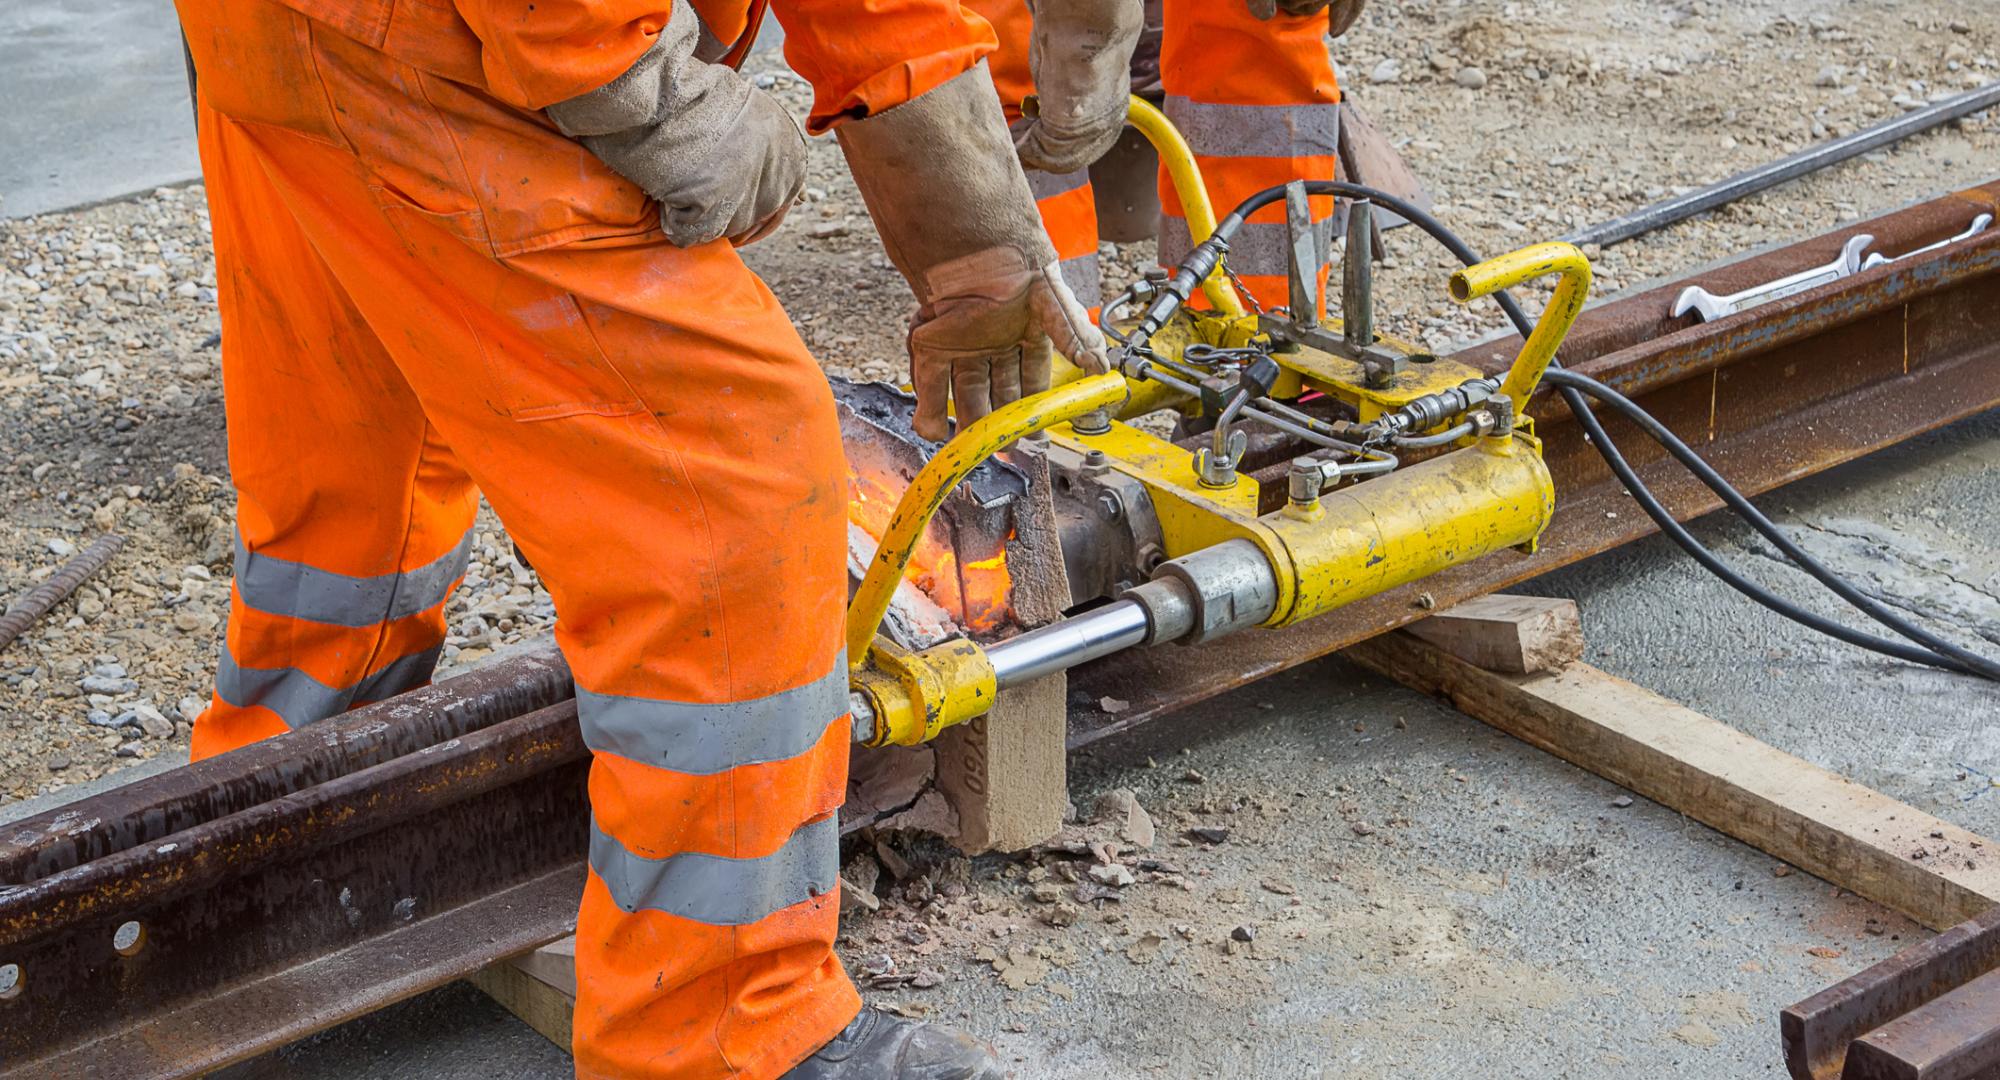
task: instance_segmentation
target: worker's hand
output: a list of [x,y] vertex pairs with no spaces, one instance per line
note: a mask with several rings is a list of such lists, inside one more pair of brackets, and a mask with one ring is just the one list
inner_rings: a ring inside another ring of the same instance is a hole
[[661,203],[661,227],[671,243],[686,248],[722,238],[742,246],[774,231],[805,184],[806,145],[803,130],[782,103],[729,68],[695,59],[700,21],[686,0],[674,0],[672,14],[650,49],[625,74],[600,89],[549,107],[547,113],[563,132],[579,139],[604,163]]
[[1110,149],[1124,128],[1130,91],[1130,61],[1144,24],[1143,0],[1031,0],[1033,16],[1029,61],[1036,93],[1034,111],[1016,128],[1015,145],[1024,166],[1060,175],[1087,167]]
[[918,405],[915,427],[924,437],[939,441],[951,434],[946,409],[953,397],[961,425],[1015,398],[1048,388],[1051,347],[1093,373],[1108,369],[1103,339],[1057,271],[1057,260],[1016,156],[996,91],[983,63],[904,104],[836,128],[848,164],[890,257],[912,287],[919,305],[908,341]]
[[952,404],[960,430],[994,409],[1051,387],[1051,348],[1094,375],[1109,369],[1103,338],[1053,262],[1033,269],[1014,247],[995,247],[935,266],[927,272],[930,299],[915,317],[909,337],[912,383],[918,402],[912,426],[920,436],[942,442],[953,433],[947,405]]
[[1267,20],[1281,12],[1294,17],[1316,15],[1322,11],[1329,11],[1329,37],[1337,38],[1345,34],[1357,21],[1365,6],[1366,0],[1247,0],[1251,11],[1257,18]]

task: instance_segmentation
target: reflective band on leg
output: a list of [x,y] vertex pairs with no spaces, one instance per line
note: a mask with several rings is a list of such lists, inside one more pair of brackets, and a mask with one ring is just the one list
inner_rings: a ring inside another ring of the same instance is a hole
[[1056,174],[1030,169],[1025,172],[1033,197],[1037,202],[1081,188],[1090,181],[1089,170],[1084,169],[1062,174]]
[[1338,151],[1339,107],[1337,103],[1274,105],[1223,104],[1194,101],[1184,97],[1168,95],[1162,109],[1198,156],[1228,157],[1296,158],[1301,157],[1335,157]]
[[784,909],[834,890],[838,875],[839,835],[837,814],[799,827],[775,853],[758,858],[734,859],[690,851],[658,859],[636,855],[592,823],[589,852],[589,865],[604,883],[614,903],[627,912],[652,909],[718,927],[752,924]]
[[260,706],[277,713],[287,726],[294,729],[339,714],[357,702],[378,701],[425,684],[434,668],[442,647],[436,647],[401,658],[347,688],[332,688],[296,668],[250,668],[239,665],[225,644],[216,679],[216,694],[227,704],[241,708]]
[[762,698],[743,701],[703,704],[603,694],[577,688],[579,719],[584,741],[593,752],[615,754],[635,762],[687,774],[710,775],[739,766],[786,760],[811,750],[821,740],[828,725],[847,715],[849,709],[847,665],[843,649],[827,674],[805,685]]
[[470,528],[451,552],[413,570],[368,577],[349,576],[247,550],[240,534],[236,538],[235,587],[244,604],[253,610],[307,621],[358,628],[403,618],[435,606],[446,599],[452,585],[465,571],[474,534]]
[[[1243,275],[1284,275],[1288,271],[1289,247],[1286,225],[1282,222],[1246,222],[1231,240],[1226,258],[1230,270]],[[1176,266],[1192,248],[1186,219],[1162,214],[1159,242],[1159,260],[1162,265]],[[1323,219],[1314,223],[1321,251],[1332,254],[1332,219]]]

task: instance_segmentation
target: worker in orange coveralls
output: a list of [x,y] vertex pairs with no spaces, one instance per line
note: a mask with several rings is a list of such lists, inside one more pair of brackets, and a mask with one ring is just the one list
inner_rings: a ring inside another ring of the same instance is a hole
[[[1145,0],[967,0],[967,5],[995,26],[1001,45],[992,62],[997,86],[1012,118],[1031,92],[1039,99],[1039,116],[1016,120],[1017,144],[1067,282],[1087,306],[1100,303],[1097,218],[1088,167],[1113,146],[1124,125],[1127,103],[1125,72],[1143,32],[1158,37],[1157,69],[1166,114],[1188,141],[1218,216],[1257,191],[1296,179],[1336,178],[1340,94],[1325,42],[1346,32],[1358,18],[1366,0],[1163,0],[1157,9]],[[1228,262],[1250,294],[1268,308],[1287,300],[1287,249],[1282,203],[1254,216],[1232,241]],[[1160,197],[1159,262],[1176,266],[1192,248],[1184,212],[1164,167],[1157,176]],[[1333,198],[1311,198],[1315,223],[1331,233],[1335,208]]]
[[[846,477],[830,388],[774,297],[734,250],[774,229],[804,184],[805,135],[780,103],[711,57],[746,28],[739,0],[414,0],[176,0],[199,78],[199,131],[218,258],[227,414],[240,531],[230,620],[213,702],[195,725],[195,755],[204,758],[425,683],[444,637],[443,604],[464,568],[480,490],[551,589],[592,763],[589,862],[576,946],[575,1070],[590,1078],[987,1078],[1001,1075],[988,1050],[960,1034],[865,1010],[836,957],[838,828],[850,737],[843,631]],[[1056,268],[983,60],[996,46],[991,27],[950,0],[777,0],[789,62],[815,86],[811,130],[835,130],[888,251],[920,302],[908,340],[923,432],[945,436],[948,401],[964,419],[1048,384],[1050,346],[1093,371],[1105,368],[1104,345]]]

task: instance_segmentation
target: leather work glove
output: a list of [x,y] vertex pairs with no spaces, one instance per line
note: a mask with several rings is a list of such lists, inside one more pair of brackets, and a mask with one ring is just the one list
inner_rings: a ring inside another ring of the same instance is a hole
[[994,86],[983,63],[903,105],[837,127],[840,144],[889,257],[911,285],[919,304],[908,339],[912,383],[919,400],[913,426],[925,438],[941,442],[952,433],[946,405],[955,399],[958,422],[962,426],[1002,405],[1050,387],[1052,348],[1092,374],[1109,370],[1103,338],[1057,270],[1056,259],[1015,154]]
[[1144,0],[1031,0],[1032,24],[1029,59],[1038,110],[1017,127],[1014,143],[1023,166],[1056,174],[1069,173],[1087,167],[1112,148],[1125,127],[1130,84],[1130,62],[1145,21]]
[[1345,34],[1357,21],[1365,6],[1366,0],[1248,0],[1251,12],[1257,19],[1268,20],[1281,11],[1290,16],[1309,16],[1330,9],[1328,37],[1337,38]]
[[661,203],[661,229],[675,246],[690,247],[724,237],[740,247],[775,230],[805,184],[806,145],[803,130],[782,103],[729,68],[696,59],[702,25],[687,0],[674,0],[669,20],[650,49],[616,80],[594,91],[548,107],[546,113],[563,133],[578,139],[605,164]]

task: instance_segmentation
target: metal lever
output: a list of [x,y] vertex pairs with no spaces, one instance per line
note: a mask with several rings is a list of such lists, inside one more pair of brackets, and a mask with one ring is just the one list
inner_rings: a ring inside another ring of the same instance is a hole
[[1971,238],[1986,230],[1993,222],[1995,216],[1987,212],[1978,215],[1964,232],[1899,256],[1890,257],[1875,253],[1869,254],[1859,269],[1866,270],[1931,252]]
[[1712,321],[1815,288],[1854,274],[1862,268],[1861,259],[1875,238],[1870,234],[1858,234],[1847,241],[1836,259],[1826,265],[1803,271],[1735,293],[1719,297],[1698,286],[1690,286],[1677,297],[1672,313],[1676,318],[1692,310],[1704,321]]

